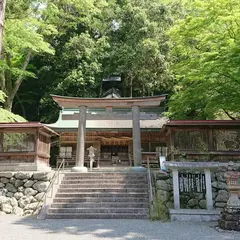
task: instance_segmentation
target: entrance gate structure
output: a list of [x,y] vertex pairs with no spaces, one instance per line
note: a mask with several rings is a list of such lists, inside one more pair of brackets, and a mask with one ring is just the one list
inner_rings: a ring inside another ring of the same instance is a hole
[[[87,172],[87,168],[84,166],[85,144],[86,132],[87,110],[89,108],[105,108],[106,111],[103,118],[113,120],[116,116],[113,112],[113,108],[131,108],[132,112],[131,118],[132,122],[133,153],[134,165],[132,170],[138,171],[142,171],[146,169],[142,167],[141,143],[140,126],[140,108],[158,107],[163,100],[164,102],[166,95],[155,96],[151,97],[133,98],[88,98],[68,97],[62,96],[52,95],[54,101],[62,108],[66,108],[79,109],[79,116],[77,116],[78,123],[77,140],[76,163],[72,170],[78,172]],[[129,116],[125,115],[118,114],[117,117],[125,120],[129,120]],[[72,115],[72,120],[76,120],[76,116]]]

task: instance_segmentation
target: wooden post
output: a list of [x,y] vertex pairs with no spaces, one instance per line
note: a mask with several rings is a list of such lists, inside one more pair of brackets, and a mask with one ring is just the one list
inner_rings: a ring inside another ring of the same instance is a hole
[[[213,138],[213,129],[209,129],[207,133],[208,135],[208,150],[209,152],[214,151],[213,147],[214,149]],[[209,156],[209,160],[213,160],[211,154]]]

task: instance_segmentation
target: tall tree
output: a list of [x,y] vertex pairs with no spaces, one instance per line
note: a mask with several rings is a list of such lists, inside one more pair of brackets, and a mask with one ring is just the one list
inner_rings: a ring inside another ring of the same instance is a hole
[[239,95],[240,97],[240,54],[240,26],[239,22],[240,10],[240,2],[237,0],[195,0],[185,2],[185,16],[177,22],[177,23],[172,29],[170,33],[172,40],[172,53],[175,60],[173,67],[178,80],[175,93],[172,97],[169,106],[169,110],[171,118],[184,119],[205,119],[226,118],[235,119],[240,118]]
[[120,73],[127,89],[124,95],[127,96],[139,96],[150,95],[163,92],[169,92],[173,85],[173,79],[168,67],[170,59],[169,58],[169,52],[168,39],[166,32],[172,24],[171,12],[167,5],[159,0],[145,1],[147,0],[123,0],[116,3],[114,19],[112,17],[112,26],[109,33],[110,37],[111,50],[108,54],[106,60],[105,73]]

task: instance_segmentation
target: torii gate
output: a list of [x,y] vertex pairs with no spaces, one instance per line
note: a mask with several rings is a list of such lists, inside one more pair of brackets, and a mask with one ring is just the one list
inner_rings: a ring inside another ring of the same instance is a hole
[[71,171],[80,172],[87,172],[87,168],[84,165],[85,138],[86,136],[86,112],[87,108],[106,108],[108,113],[111,113],[111,108],[132,108],[133,144],[133,151],[134,165],[133,170],[139,171],[143,171],[142,165],[141,146],[140,123],[140,107],[155,107],[159,106],[161,102],[165,100],[167,95],[154,96],[150,97],[132,98],[89,98],[67,97],[63,96],[51,95],[56,103],[62,108],[79,108],[79,115],[77,145],[76,160],[76,164]]

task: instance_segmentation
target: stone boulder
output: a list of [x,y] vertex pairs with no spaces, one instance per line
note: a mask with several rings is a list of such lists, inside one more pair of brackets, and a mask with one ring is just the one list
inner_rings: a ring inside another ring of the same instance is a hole
[[7,183],[5,187],[8,191],[13,193],[17,192],[17,188],[12,184],[11,183]]
[[0,178],[4,177],[5,178],[12,178],[14,174],[13,172],[0,172]]
[[33,188],[39,192],[45,192],[47,189],[50,183],[51,182],[38,181],[40,182],[36,182],[33,186]]
[[157,187],[162,190],[169,191],[173,190],[172,189],[172,185],[167,183],[165,180],[157,180]]
[[43,197],[45,193],[43,192],[38,193],[36,196],[35,194],[35,198],[38,202],[39,201],[43,200]]
[[8,202],[8,198],[4,196],[0,196],[0,205],[5,203]]
[[27,180],[29,181],[25,182],[24,187],[28,188],[34,186],[32,185],[36,182],[32,180]]
[[36,198],[32,196],[28,197],[30,198],[30,203],[33,203],[38,202]]
[[18,187],[18,192],[23,192],[25,188],[22,186],[20,187]]
[[53,176],[54,172],[38,172],[33,174],[33,179],[43,181],[49,181]]
[[215,205],[216,208],[224,208],[226,206],[226,202],[216,202]]
[[13,206],[12,213],[13,214],[20,216],[24,216],[23,215],[24,212],[22,208],[15,206],[14,208]]
[[14,194],[14,198],[16,198],[18,200],[24,196],[25,195],[21,192],[17,192]]
[[222,189],[227,189],[227,184],[222,182],[215,181],[213,182],[212,183],[212,187],[217,189],[224,190]]
[[18,202],[19,207],[23,209],[31,202],[31,199],[28,197],[25,196],[21,198]]
[[22,180],[26,179],[30,179],[32,177],[32,173],[28,172],[18,172],[16,173],[15,173],[14,177],[17,179],[22,179]]
[[225,190],[219,190],[218,193],[217,198],[216,196],[215,202],[225,202],[226,203],[228,201],[229,197],[229,193]]
[[216,172],[216,177],[219,182],[223,182],[226,183],[226,179],[225,172],[218,172],[217,174]]
[[13,197],[14,195],[14,193],[12,192],[7,192],[6,196],[9,197]]
[[24,209],[25,210],[35,210],[42,205],[40,204],[42,203],[36,202],[35,203],[31,203],[26,205]]
[[190,199],[187,204],[190,208],[192,208],[198,205],[198,200],[196,199]]
[[4,177],[0,179],[1,182],[5,184],[8,183],[9,183],[10,180],[8,178],[4,178]]
[[18,206],[18,202],[13,196],[10,200],[10,203],[12,207],[14,207]]
[[165,202],[169,201],[170,195],[170,193],[166,191],[162,190],[158,190],[157,193],[157,199],[161,201],[161,202]]
[[207,201],[204,199],[203,199],[199,201],[199,205],[201,209],[207,209]]
[[24,216],[28,216],[32,215],[34,211],[32,210],[27,210],[25,211],[24,212]]
[[33,196],[37,194],[39,192],[31,188],[26,188],[24,191],[24,195],[27,196]]
[[10,179],[9,183],[13,184],[14,185],[15,185],[16,179],[14,177]]
[[2,188],[6,185],[4,183],[0,182],[0,188]]
[[15,182],[15,187],[17,188],[23,185],[24,184],[23,180],[17,179]]
[[13,208],[10,204],[4,203],[3,205],[2,203],[1,209],[2,211],[8,214],[12,213]]

